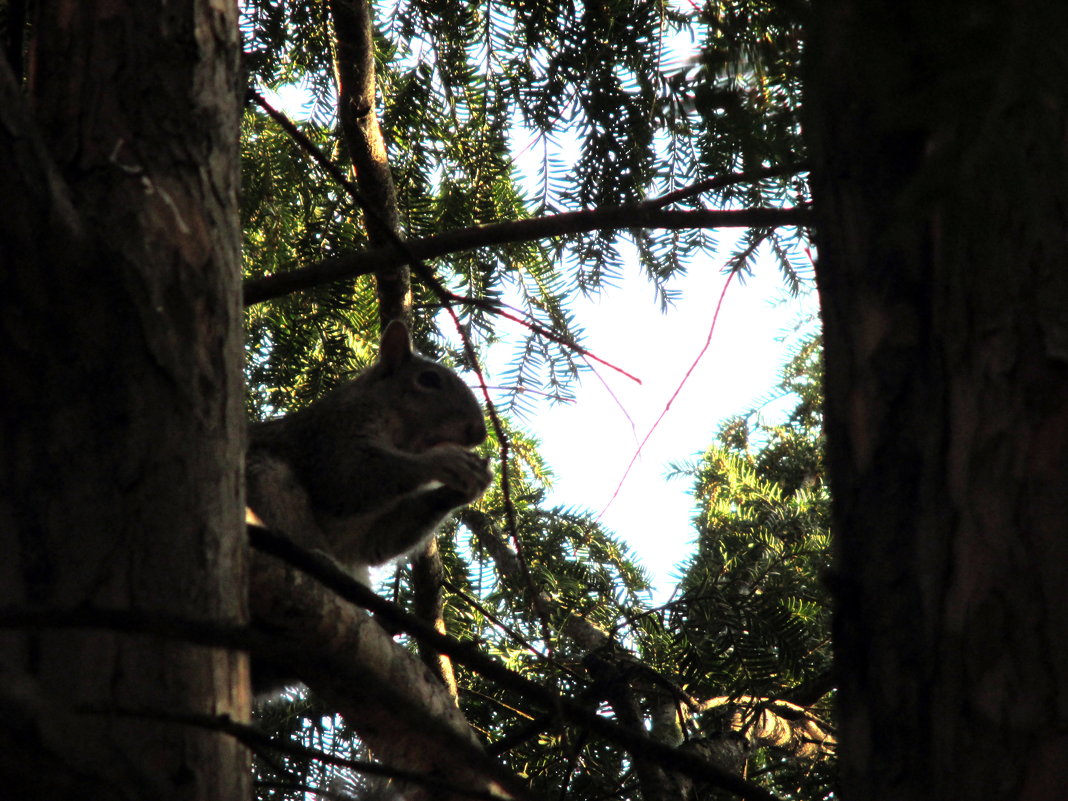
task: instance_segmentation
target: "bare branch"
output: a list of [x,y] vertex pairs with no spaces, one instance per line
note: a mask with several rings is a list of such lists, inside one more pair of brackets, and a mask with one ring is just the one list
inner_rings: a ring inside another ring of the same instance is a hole
[[[387,765],[403,765],[407,771],[437,776],[454,785],[518,799],[531,797],[524,785],[487,754],[445,688],[413,654],[398,646],[374,619],[301,571],[255,553],[250,586],[250,603],[255,623],[270,630],[281,644],[270,667],[284,675],[288,672],[308,685],[350,724]],[[345,579],[373,596],[371,591],[346,574]],[[421,630],[434,630],[420,621]]]
[[538,593],[523,557],[523,546],[519,539],[514,505],[511,499],[509,471],[508,467],[510,446],[505,430],[488,391],[485,376],[473,345],[453,307],[455,296],[444,287],[420,256],[410,249],[409,243],[384,221],[378,211],[363,194],[342,172],[286,115],[275,109],[258,93],[249,90],[249,97],[280,125],[353,200],[380,227],[380,231],[390,244],[389,257],[400,260],[374,268],[380,275],[392,265],[407,263],[433,293],[439,298],[461,338],[465,354],[478,379],[491,425],[499,443],[500,483],[509,530],[520,560],[522,571],[529,587],[542,625],[544,638],[549,641],[549,625],[544,611],[537,603]]
[[764,746],[770,746],[788,750],[796,756],[811,759],[824,756],[835,751],[837,743],[833,728],[805,707],[784,700],[747,696],[734,697],[722,696],[709,699],[702,704],[703,711],[715,710],[731,730],[741,733],[749,741]]
[[[392,779],[463,799],[478,799],[482,801],[500,801],[514,797],[497,786],[491,785],[486,789],[475,788],[416,771],[398,768],[382,763],[340,757],[322,750],[272,737],[253,726],[237,722],[225,715],[207,715],[169,711],[120,709],[111,707],[90,710],[99,714],[152,719],[216,731],[229,735],[258,755],[282,754],[305,760],[309,759],[369,775]],[[314,793],[323,794],[322,788],[314,788]],[[534,796],[524,794],[529,800],[534,801]]]

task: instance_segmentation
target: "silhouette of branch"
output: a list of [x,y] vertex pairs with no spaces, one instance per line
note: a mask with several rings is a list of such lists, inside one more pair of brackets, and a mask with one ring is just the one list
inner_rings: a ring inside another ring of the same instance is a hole
[[[342,170],[284,114],[271,106],[261,95],[249,89],[248,96],[282,127],[353,200],[375,224],[383,236],[390,244],[383,249],[391,261],[373,267],[374,271],[381,271],[406,263],[442,303],[461,339],[466,358],[477,376],[491,425],[499,443],[500,482],[509,533],[520,561],[521,569],[541,625],[543,638],[547,644],[551,642],[548,614],[539,601],[539,592],[527,565],[524,547],[519,537],[516,511],[511,496],[511,480],[508,467],[510,446],[503,424],[489,394],[486,379],[473,345],[453,307],[454,297],[437,278],[423,260],[386,220],[353,182],[347,179]],[[307,287],[293,287],[283,294]],[[362,271],[353,275],[363,275]]]
[[796,165],[782,165],[714,177],[673,191],[656,198],[649,199],[640,204],[644,207],[655,208],[662,208],[675,202],[681,200],[711,191],[742,183],[751,183],[770,178],[799,173],[810,169],[806,163]]
[[381,598],[325,555],[302,548],[283,536],[263,528],[250,525],[249,532],[253,547],[278,558],[313,577],[340,597],[365,608],[381,617],[391,626],[429,644],[438,651],[541,708],[557,715],[564,720],[657,763],[669,770],[711,783],[750,801],[779,801],[774,794],[716,765],[653,739],[643,732],[630,730],[598,714],[574,699],[566,697],[523,676],[482,653],[473,643],[460,641],[438,632],[417,617]]
[[[500,222],[462,228],[432,236],[404,241],[405,250],[401,252],[393,245],[330,258],[312,265],[244,282],[244,305],[251,305],[330,282],[350,279],[407,262],[425,260],[482,247],[515,243],[596,231],[653,228],[676,230],[696,228],[742,228],[810,225],[811,217],[809,207],[779,208],[760,208],[737,210],[672,210],[642,205],[631,205],[570,212],[524,220]],[[426,280],[425,273],[412,265],[421,279]]]
[[139,710],[108,707],[91,707],[84,710],[93,713],[121,717],[141,718],[192,726],[206,730],[220,732],[232,737],[258,755],[268,757],[273,753],[304,759],[310,759],[365,774],[398,780],[459,797],[492,801],[521,797],[533,801],[535,797],[526,791],[520,795],[498,786],[494,792],[459,785],[437,777],[393,767],[385,764],[336,756],[325,751],[272,737],[254,726],[237,722],[227,715],[212,715],[143,709]]

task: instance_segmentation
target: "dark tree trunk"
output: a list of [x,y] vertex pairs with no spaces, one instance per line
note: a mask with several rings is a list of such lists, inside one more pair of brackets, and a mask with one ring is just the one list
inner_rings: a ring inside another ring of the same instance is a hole
[[808,49],[806,127],[814,155],[814,194],[818,212],[819,282],[825,323],[827,424],[837,532],[836,619],[843,799],[1058,799],[1068,796],[1068,579],[1068,58],[1068,3],[830,2],[815,3]]
[[[239,91],[236,10],[230,3],[93,3],[67,0],[36,4],[24,91],[0,63],[0,379],[3,386],[0,463],[0,606],[54,611],[84,607],[164,614],[202,623],[243,621],[246,615],[241,474],[243,429],[237,209]],[[141,635],[46,628],[5,632],[0,640],[0,796],[15,798],[97,798],[214,799],[248,797],[248,769],[242,750],[227,738],[152,716],[225,713],[244,719],[248,710],[246,659],[240,654]]]

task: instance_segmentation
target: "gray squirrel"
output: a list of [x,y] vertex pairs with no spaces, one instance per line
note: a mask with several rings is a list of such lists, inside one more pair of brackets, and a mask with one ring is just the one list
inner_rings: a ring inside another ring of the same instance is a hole
[[304,409],[281,418],[250,424],[246,466],[247,520],[283,533],[304,547],[322,550],[350,569],[366,583],[368,566],[383,564],[413,550],[430,538],[451,510],[478,499],[492,480],[488,462],[470,449],[487,439],[482,409],[471,391],[453,371],[413,352],[407,326],[393,320],[382,334],[379,356],[373,365]]

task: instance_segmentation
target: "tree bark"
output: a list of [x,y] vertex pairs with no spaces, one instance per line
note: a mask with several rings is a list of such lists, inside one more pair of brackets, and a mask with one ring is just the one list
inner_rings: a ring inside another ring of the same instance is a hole
[[1048,799],[1068,796],[1068,643],[1062,622],[1068,611],[1068,531],[1068,121],[1063,40],[1068,31],[1068,6],[1056,3],[854,2],[815,2],[808,46],[806,132],[812,149],[819,252],[817,274],[825,324],[826,416],[835,518],[841,793],[843,799]]
[[[246,616],[242,503],[241,326],[237,212],[239,91],[236,10],[229,2],[95,3],[66,0],[37,6],[28,59],[27,98],[4,63],[0,65],[0,371],[4,387],[0,444],[0,605],[61,610],[84,606],[164,612],[198,621],[242,622]],[[241,654],[130,634],[28,630],[2,635],[0,701],[7,712],[0,751],[0,785],[20,798],[247,798],[249,768],[242,750],[229,738],[154,720],[157,713],[248,715],[247,663]]]
[[[365,224],[372,246],[393,246],[393,236],[399,235],[400,219],[396,193],[376,109],[377,104],[373,32],[370,3],[366,0],[330,0],[329,4],[335,39],[335,65],[338,94],[338,112],[345,143],[351,160],[357,184],[368,207],[364,209]],[[412,298],[410,271],[406,263],[380,268],[375,272],[383,331],[390,320],[400,319],[410,323]]]
[[[256,553],[252,572],[251,601],[256,619],[277,639],[279,650],[274,656],[283,673],[292,671],[344,717],[384,765],[448,783],[450,787],[485,793],[495,791],[503,798],[529,798],[523,784],[488,757],[446,688],[407,650],[398,646],[374,619],[310,577],[270,557]],[[407,784],[401,793],[407,798],[465,798],[465,793],[430,792],[425,788]]]

